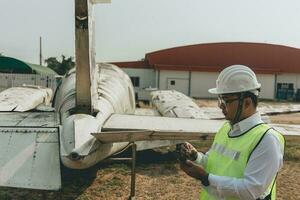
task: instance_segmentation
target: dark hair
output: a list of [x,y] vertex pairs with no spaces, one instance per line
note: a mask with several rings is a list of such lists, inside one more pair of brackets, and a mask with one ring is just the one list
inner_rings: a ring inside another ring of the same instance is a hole
[[252,101],[255,108],[257,107],[258,103],[258,96],[254,94],[251,92],[248,91],[244,93],[244,98],[250,97]]

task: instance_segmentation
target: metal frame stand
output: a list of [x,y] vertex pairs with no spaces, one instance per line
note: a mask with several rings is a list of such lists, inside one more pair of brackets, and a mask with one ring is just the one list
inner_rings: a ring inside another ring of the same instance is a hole
[[133,141],[133,143],[131,143],[132,151],[132,160],[131,177],[131,190],[129,199],[134,200],[135,198],[135,188],[136,172],[136,145]]
[[133,142],[131,142],[128,146],[127,148],[130,148],[131,146],[132,154],[130,158],[110,158],[110,160],[118,160],[116,161],[125,160],[130,160],[132,165],[131,166],[131,186],[130,195],[128,199],[130,200],[134,200],[135,198],[135,188],[136,172],[136,151],[137,145]]

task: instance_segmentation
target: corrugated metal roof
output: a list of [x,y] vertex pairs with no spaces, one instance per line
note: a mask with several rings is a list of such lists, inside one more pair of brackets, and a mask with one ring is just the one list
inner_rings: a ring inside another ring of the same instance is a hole
[[[219,67],[223,69],[228,66],[235,64],[242,64],[248,66],[253,70],[257,72],[270,73],[300,73],[300,49],[281,45],[262,43],[232,42],[226,42],[222,43],[210,43],[176,47],[162,50],[146,54],[145,58],[149,63],[150,65],[163,66],[167,69],[167,66],[184,66],[188,67],[193,66],[194,70],[206,70],[200,66],[211,67]],[[198,65],[200,68],[196,69]]]
[[281,45],[262,43],[232,42],[226,42],[222,43],[212,43],[198,44],[171,48],[153,52],[146,54],[144,61],[120,62],[113,63],[120,67],[129,68],[152,68],[160,70],[196,71],[209,72],[219,72],[226,67],[235,64],[242,64],[248,66],[257,73],[262,74],[298,73],[300,73],[300,49]]
[[57,73],[51,69],[47,67],[29,63],[26,63],[20,60],[14,58],[2,56],[0,56],[0,72],[5,73],[15,73],[30,74],[34,74],[53,75],[57,75]]

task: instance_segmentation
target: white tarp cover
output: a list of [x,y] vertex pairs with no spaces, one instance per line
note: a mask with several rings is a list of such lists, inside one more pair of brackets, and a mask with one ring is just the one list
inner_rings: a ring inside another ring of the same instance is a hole
[[151,93],[152,97],[152,102],[155,108],[159,111],[162,116],[169,117],[187,118],[200,119],[210,119],[210,115],[208,115],[200,108],[198,106],[192,99],[181,93],[177,91],[173,90],[162,90],[158,91],[155,91]]
[[0,111],[16,111],[23,112],[31,110],[35,108],[39,105],[42,104],[49,105],[52,98],[52,90],[48,88],[45,88],[37,86],[25,86],[23,87],[13,87],[5,90],[0,93]]

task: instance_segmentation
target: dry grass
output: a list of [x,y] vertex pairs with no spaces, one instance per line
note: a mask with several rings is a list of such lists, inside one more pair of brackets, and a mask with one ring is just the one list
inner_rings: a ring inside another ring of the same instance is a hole
[[300,113],[294,113],[292,114],[288,114],[274,115],[270,117],[273,123],[277,123],[290,124],[300,124]]

